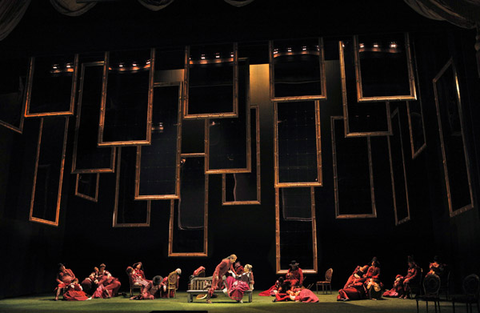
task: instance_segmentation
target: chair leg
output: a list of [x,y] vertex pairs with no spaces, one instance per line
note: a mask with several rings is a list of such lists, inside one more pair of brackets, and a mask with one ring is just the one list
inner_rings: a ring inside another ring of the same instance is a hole
[[417,297],[416,301],[417,313],[419,313],[419,301]]
[[318,294],[319,293],[318,286],[318,282],[316,285],[316,293]]

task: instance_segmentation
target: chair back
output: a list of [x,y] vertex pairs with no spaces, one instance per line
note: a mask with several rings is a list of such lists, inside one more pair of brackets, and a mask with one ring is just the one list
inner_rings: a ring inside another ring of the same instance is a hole
[[424,278],[423,285],[424,291],[426,296],[438,296],[440,290],[441,284],[441,280],[439,276],[435,274],[429,274]]
[[471,274],[464,278],[463,283],[463,290],[466,295],[471,296],[478,296],[480,289],[480,279],[478,275],[474,274]]
[[168,280],[168,287],[171,288],[176,288],[177,284],[177,274],[178,273],[174,272],[170,274],[169,273]]
[[331,268],[329,268],[325,273],[325,281],[330,282],[331,282],[333,273],[333,269]]

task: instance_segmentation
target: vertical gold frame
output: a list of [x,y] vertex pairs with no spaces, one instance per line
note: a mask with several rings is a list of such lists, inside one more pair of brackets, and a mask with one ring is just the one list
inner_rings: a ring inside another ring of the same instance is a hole
[[[74,141],[72,160],[72,168],[71,173],[75,174],[84,173],[113,173],[115,170],[115,158],[116,154],[115,147],[112,147],[111,150],[110,167],[106,168],[88,169],[77,169],[77,161],[78,143],[79,133],[81,118],[82,105],[84,85],[84,76],[86,67],[102,66],[103,68],[105,61],[99,61],[95,62],[82,63],[79,84],[77,104],[76,119]],[[78,174],[77,177],[78,180]]]
[[275,72],[273,60],[274,61],[273,53],[274,51],[274,41],[269,41],[269,60],[270,82],[270,97],[271,101],[287,101],[310,100],[323,100],[327,99],[326,75],[325,68],[324,46],[323,37],[318,38],[320,53],[319,57],[320,59],[320,70],[321,84],[322,94],[318,95],[299,96],[279,97],[275,97],[275,89],[274,74]]
[[255,136],[256,144],[256,168],[257,176],[256,174],[257,190],[257,200],[241,201],[226,201],[226,175],[224,172],[222,175],[222,205],[226,206],[229,205],[257,205],[261,204],[261,170],[260,147],[260,114],[258,105],[253,106],[249,106],[251,110],[255,110],[256,114],[256,132]]
[[[437,115],[437,120],[439,128],[440,146],[442,153],[444,176],[450,217],[453,217],[471,209],[474,207],[473,195],[470,170],[471,168],[468,154],[466,146],[463,115],[461,96],[457,72],[453,58],[451,58],[440,71],[433,80],[433,84],[435,99],[435,103]],[[451,197],[451,191],[448,171],[444,138],[439,104],[438,93],[436,83],[451,65],[453,72],[458,103],[458,107],[461,131],[461,135],[463,143],[463,147],[465,158],[466,171],[469,189],[470,200],[470,204],[458,209],[454,210]]]
[[320,105],[319,100],[306,100],[309,101],[313,101],[315,106],[316,149],[317,159],[317,182],[297,182],[281,183],[279,175],[279,161],[278,126],[278,103],[298,102],[298,100],[290,101],[284,101],[280,102],[274,101],[274,166],[274,170],[275,188],[296,187],[310,187],[308,186],[316,187],[323,186],[322,156],[321,143],[320,113]]
[[[313,261],[314,269],[302,269],[303,273],[308,274],[318,274],[318,263],[317,240],[316,220],[315,203],[315,191],[314,187],[310,187],[311,193],[312,227],[312,234],[313,256]],[[279,188],[275,188],[275,219],[276,227],[275,231],[276,245],[276,274],[286,274],[288,271],[288,269],[281,269],[280,258],[281,260],[280,241],[280,219],[279,196]]]
[[357,98],[358,102],[379,101],[390,101],[413,100],[417,100],[416,88],[415,79],[413,68],[411,50],[410,45],[409,34],[404,32],[406,55],[407,59],[410,93],[409,95],[385,96],[363,97],[363,91],[360,60],[359,49],[359,44],[358,35],[354,35],[354,50],[356,75],[357,87]]
[[392,133],[392,128],[390,114],[390,105],[388,101],[385,102],[387,116],[386,116],[388,131],[359,132],[351,132],[349,124],[348,101],[347,91],[346,72],[346,65],[345,58],[344,45],[343,41],[339,41],[339,49],[340,71],[341,75],[342,95],[344,121],[345,137],[355,137],[378,136],[390,136]]
[[427,145],[426,140],[426,134],[424,122],[423,109],[422,102],[420,98],[418,102],[420,106],[421,116],[423,134],[424,142],[422,146],[419,149],[415,150],[414,145],[414,139],[411,114],[410,105],[410,101],[407,101],[407,106],[406,104],[408,118],[409,134],[411,150],[412,155],[412,159],[414,159],[424,150],[425,150]]
[[98,202],[99,189],[99,185],[100,173],[87,173],[90,174],[95,174],[96,176],[96,187],[95,196],[93,197],[90,196],[85,194],[80,193],[78,189],[79,187],[79,178],[81,174],[79,173],[77,174],[76,175],[75,192],[75,196],[91,201],[96,202]]
[[30,57],[30,63],[27,82],[27,90],[25,98],[25,117],[36,117],[59,116],[68,116],[74,114],[74,109],[76,94],[76,88],[78,73],[79,54],[74,54],[74,71],[72,77],[71,89],[70,104],[69,111],[57,112],[30,113],[30,106],[32,95],[33,78],[35,65],[35,57]]
[[30,202],[29,221],[55,226],[59,226],[59,217],[61,206],[61,201],[63,181],[64,170],[66,150],[68,131],[69,118],[65,117],[64,131],[62,153],[60,171],[59,180],[59,184],[57,192],[57,197],[56,210],[55,221],[46,220],[41,218],[35,217],[33,215],[35,196],[37,175],[39,162],[42,139],[43,130],[44,118],[41,118],[40,121],[38,141],[36,155],[33,184]]
[[239,75],[238,64],[238,45],[236,42],[232,44],[234,56],[233,81],[233,112],[217,113],[212,113],[188,114],[189,106],[189,88],[190,84],[189,80],[190,74],[190,64],[192,64],[190,58],[190,46],[185,46],[185,57],[184,80],[184,94],[185,96],[183,114],[183,119],[193,119],[216,118],[227,118],[238,117],[238,79]]
[[365,137],[367,138],[369,167],[370,193],[371,200],[372,204],[372,214],[341,214],[339,204],[338,182],[337,161],[336,147],[335,120],[343,120],[343,116],[332,116],[331,119],[332,148],[333,160],[334,189],[335,203],[335,218],[338,219],[370,218],[376,218],[377,214],[375,198],[374,184],[372,155],[371,148],[371,140],[369,136]]
[[151,200],[145,200],[147,204],[147,215],[145,223],[120,223],[116,220],[118,220],[118,213],[119,191],[120,178],[121,168],[121,156],[122,148],[120,147],[116,149],[118,154],[117,159],[116,177],[115,190],[115,198],[114,207],[113,220],[112,227],[116,228],[125,227],[150,227],[151,209]]
[[141,155],[141,151],[142,147],[140,146],[137,147],[136,167],[135,174],[135,200],[158,200],[179,199],[180,191],[180,167],[181,153],[182,131],[182,104],[184,95],[183,94],[183,82],[167,82],[169,83],[160,82],[154,83],[154,88],[159,88],[173,86],[178,86],[179,88],[178,100],[177,133],[177,146],[176,169],[176,182],[175,193],[170,195],[166,194],[162,195],[140,195],[140,183]]
[[[208,194],[208,188],[209,176],[205,173],[205,191],[204,214],[204,235],[203,242],[204,244],[202,252],[186,253],[180,252],[173,252],[174,223],[175,200],[170,200],[170,210],[169,229],[168,252],[168,257],[208,257]],[[180,156],[185,158],[192,157],[205,157],[205,154],[183,154]]]
[[152,119],[153,97],[155,66],[155,48],[150,48],[150,59],[151,61],[149,71],[149,84],[148,99],[147,112],[146,135],[146,140],[116,141],[112,141],[106,142],[103,140],[103,136],[105,124],[106,104],[107,96],[108,74],[110,59],[110,53],[107,51],[104,58],[105,60],[103,77],[102,96],[99,124],[98,143],[98,147],[106,147],[111,146],[115,147],[128,146],[149,145],[151,142],[151,129]]
[[405,218],[401,219],[398,218],[397,205],[397,201],[395,185],[393,165],[392,148],[391,144],[391,140],[389,136],[387,136],[387,142],[389,153],[389,161],[391,178],[392,188],[392,192],[394,208],[395,216],[395,225],[399,225],[406,222],[410,220],[410,211],[409,198],[408,187],[407,174],[406,170],[405,161],[403,141],[402,130],[399,113],[399,109],[398,108],[394,110],[391,117],[393,120],[396,116],[398,120],[399,134],[399,138],[401,150],[402,165],[406,196],[407,215]]

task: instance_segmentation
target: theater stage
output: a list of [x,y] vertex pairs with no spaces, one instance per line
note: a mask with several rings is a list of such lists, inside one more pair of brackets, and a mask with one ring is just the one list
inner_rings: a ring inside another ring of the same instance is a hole
[[[405,313],[416,312],[416,300],[386,299],[376,301],[368,300],[341,302],[336,301],[336,291],[331,295],[318,294],[320,302],[315,304],[307,303],[283,302],[272,303],[272,297],[260,297],[257,290],[253,296],[253,303],[237,303],[221,294],[214,299],[212,304],[208,304],[203,300],[196,300],[192,303],[187,303],[187,293],[178,291],[176,299],[164,299],[137,301],[122,297],[107,299],[93,299],[89,301],[78,302],[68,301],[53,301],[53,294],[6,299],[0,300],[0,312],[120,312],[136,312],[169,311],[186,312],[190,311],[227,312],[299,312],[303,313],[316,312],[326,312],[330,313],[343,312],[353,313],[370,312],[400,312]],[[441,302],[441,312],[452,312],[452,306],[450,302]],[[456,306],[456,312],[466,312],[464,304]],[[420,312],[426,312],[424,302],[420,302]],[[433,312],[433,303],[429,303],[429,311]]]

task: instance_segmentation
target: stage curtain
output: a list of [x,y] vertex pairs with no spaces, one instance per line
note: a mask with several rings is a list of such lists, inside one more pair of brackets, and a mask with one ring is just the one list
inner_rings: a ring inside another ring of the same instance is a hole
[[138,0],[139,2],[140,3],[147,8],[153,11],[158,11],[165,8],[166,7],[171,4],[174,0]]
[[5,39],[21,20],[29,5],[31,0],[5,0],[0,2],[0,40]]
[[77,0],[50,0],[50,1],[52,5],[56,10],[62,14],[69,16],[79,16],[85,13],[95,6],[97,2],[89,3],[77,3]]

